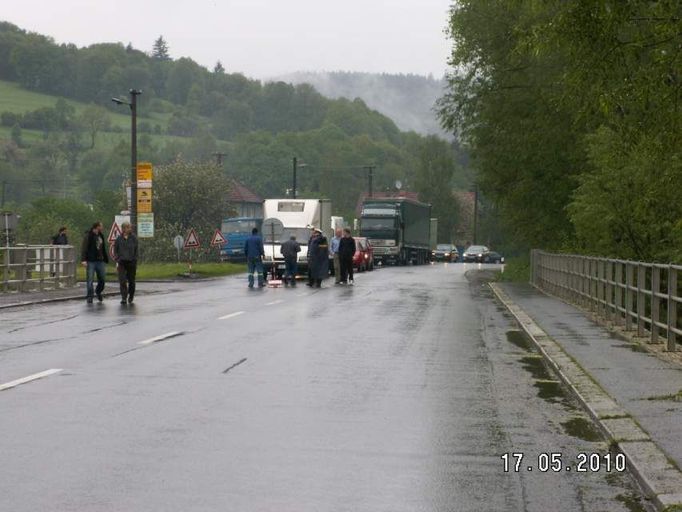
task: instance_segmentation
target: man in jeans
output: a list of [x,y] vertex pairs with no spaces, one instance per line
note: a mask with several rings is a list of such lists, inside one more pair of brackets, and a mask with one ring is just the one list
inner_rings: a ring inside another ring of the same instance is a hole
[[[86,267],[87,303],[92,304],[94,295],[96,295],[99,302],[103,301],[102,293],[105,286],[105,272],[108,261],[108,257],[104,235],[102,234],[103,226],[99,221],[94,223],[90,230],[86,233],[81,246],[81,261],[83,266]],[[94,274],[97,274],[97,288],[93,289]]]
[[335,284],[340,284],[341,280],[341,269],[339,255],[339,246],[342,236],[342,229],[336,229],[335,235],[331,240],[330,247],[330,251],[333,261],[333,267],[335,278]]
[[301,250],[300,244],[296,240],[295,235],[291,235],[290,239],[282,244],[280,251],[284,257],[285,263],[284,285],[291,284],[291,286],[296,286],[297,260],[298,254]]
[[132,304],[134,300],[136,271],[138,254],[138,240],[132,232],[132,228],[129,222],[124,222],[121,226],[122,230],[122,234],[118,236],[114,244],[114,256],[116,261],[121,295],[121,305],[128,303]]
[[263,263],[262,262],[264,255],[264,249],[262,237],[258,233],[258,228],[252,228],[252,234],[245,242],[244,252],[247,260],[248,276],[248,288],[254,288],[254,272],[257,272],[258,278],[258,287],[261,288],[264,286]]

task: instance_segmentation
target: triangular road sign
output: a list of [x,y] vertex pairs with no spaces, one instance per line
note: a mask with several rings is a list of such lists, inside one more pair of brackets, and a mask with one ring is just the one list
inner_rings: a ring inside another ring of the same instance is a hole
[[211,246],[221,246],[225,244],[226,243],[226,239],[225,238],[219,229],[216,229],[215,233],[210,243]]
[[115,221],[112,225],[108,238],[108,242],[111,243],[115,242],[118,237],[122,234],[122,232],[120,228],[116,222]]
[[200,243],[199,238],[194,228],[191,228],[187,235],[185,239],[184,248],[185,249],[197,248],[200,247]]

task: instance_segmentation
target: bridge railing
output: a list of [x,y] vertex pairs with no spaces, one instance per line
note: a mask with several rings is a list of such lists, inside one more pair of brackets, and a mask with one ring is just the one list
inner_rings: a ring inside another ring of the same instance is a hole
[[20,246],[0,247],[0,283],[2,292],[42,290],[70,287],[76,285],[77,255],[76,250],[73,246],[57,245],[47,245],[43,246]]
[[636,331],[637,336],[647,337],[649,343],[666,343],[668,351],[675,351],[682,336],[681,318],[678,314],[678,304],[682,303],[678,277],[682,271],[682,266],[649,263],[565,254],[555,254],[533,249],[531,253],[531,284],[542,290],[588,309],[601,318],[628,331]]

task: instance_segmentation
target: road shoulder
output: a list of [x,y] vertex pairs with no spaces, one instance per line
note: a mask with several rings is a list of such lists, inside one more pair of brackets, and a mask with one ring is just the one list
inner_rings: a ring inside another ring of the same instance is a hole
[[546,360],[572,392],[594,420],[612,444],[626,455],[629,468],[655,504],[658,510],[682,510],[682,473],[674,462],[658,445],[654,439],[638,424],[633,415],[608,394],[598,381],[552,337],[521,307],[512,298],[500,284],[490,283],[491,288],[500,301],[504,304]]

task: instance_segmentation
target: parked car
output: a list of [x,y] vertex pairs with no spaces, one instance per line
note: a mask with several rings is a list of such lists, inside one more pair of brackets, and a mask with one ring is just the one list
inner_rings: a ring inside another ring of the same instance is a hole
[[366,237],[355,237],[356,247],[356,251],[354,255],[353,262],[354,268],[361,272],[367,270],[372,271],[374,268],[374,253],[372,245]]
[[505,259],[502,255],[497,252],[491,250],[488,254],[487,258],[486,263],[492,263],[503,264],[505,263]]
[[438,244],[432,252],[432,260],[437,261],[441,261],[456,262],[460,256],[455,245],[449,244]]
[[479,245],[472,245],[466,249],[464,253],[462,258],[464,262],[472,262],[485,263],[490,251],[488,247]]

